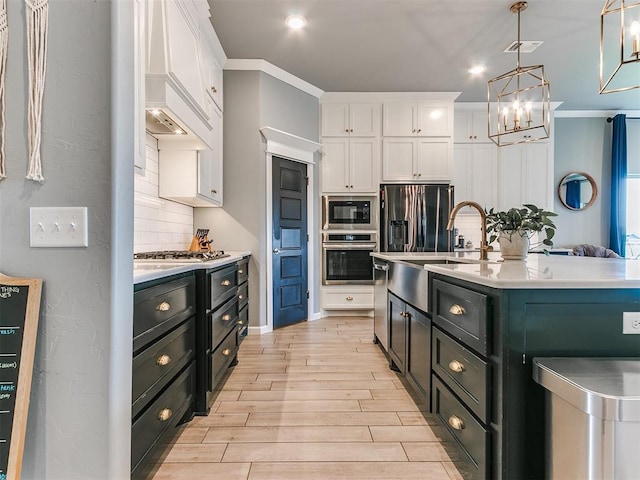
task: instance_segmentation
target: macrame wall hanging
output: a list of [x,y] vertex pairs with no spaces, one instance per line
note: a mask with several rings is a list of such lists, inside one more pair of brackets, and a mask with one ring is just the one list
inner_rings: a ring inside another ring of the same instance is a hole
[[6,178],[5,161],[5,86],[6,70],[8,43],[8,33],[7,10],[6,0],[0,0],[0,180]]
[[27,51],[29,74],[28,134],[29,159],[28,170],[26,178],[39,182],[43,181],[40,150],[41,142],[41,126],[42,102],[44,90],[46,70],[48,17],[48,0],[25,0],[26,10],[27,38]]

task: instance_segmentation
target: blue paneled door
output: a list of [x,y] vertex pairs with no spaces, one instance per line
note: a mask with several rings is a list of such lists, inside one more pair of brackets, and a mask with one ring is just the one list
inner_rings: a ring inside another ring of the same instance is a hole
[[273,156],[273,196],[272,200],[273,220],[272,256],[273,266],[273,323],[274,329],[306,320],[308,315],[308,276],[307,261],[308,250],[307,227],[307,165],[275,156]]

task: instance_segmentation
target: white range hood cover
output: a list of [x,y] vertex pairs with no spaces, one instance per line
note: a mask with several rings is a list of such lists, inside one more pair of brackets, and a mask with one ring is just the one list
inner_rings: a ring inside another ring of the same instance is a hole
[[183,130],[183,134],[176,134],[167,129],[163,132],[161,126],[154,131],[152,122],[150,132],[159,139],[159,148],[183,149],[210,149],[212,140],[210,121],[205,98],[199,42],[200,30],[197,20],[197,14],[189,4],[181,0],[155,0],[147,3],[147,27],[146,34],[147,50],[145,82],[145,103],[147,111],[158,110],[161,117],[169,118]]

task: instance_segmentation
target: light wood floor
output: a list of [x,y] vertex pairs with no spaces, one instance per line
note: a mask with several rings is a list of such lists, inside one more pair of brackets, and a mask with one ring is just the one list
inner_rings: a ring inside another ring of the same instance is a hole
[[239,363],[233,370],[207,417],[198,417],[180,429],[180,433],[159,456],[158,464],[151,477],[155,480],[173,479],[314,480],[402,479],[445,480],[466,478],[456,448],[438,439],[447,437],[431,416],[423,412],[424,407],[413,399],[403,379],[388,368],[388,364],[378,345],[373,344],[373,319],[366,317],[329,317],[284,328],[270,334],[247,337],[239,349]]

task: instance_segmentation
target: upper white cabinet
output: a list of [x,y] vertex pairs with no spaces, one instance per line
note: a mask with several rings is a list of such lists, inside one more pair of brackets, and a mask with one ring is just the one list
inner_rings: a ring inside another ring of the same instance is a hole
[[414,139],[397,137],[399,138],[383,138],[382,181],[397,182],[401,181],[416,182],[447,182],[451,180],[451,142],[447,139],[436,139],[424,138]]
[[[475,201],[485,208],[497,207],[497,163],[498,153],[496,145],[484,143],[486,144],[455,144],[453,150],[453,166],[452,183],[455,189],[454,196],[456,203],[463,201]],[[472,213],[477,214],[477,210],[466,206],[460,213]]]
[[503,147],[499,148],[498,173],[498,206],[500,210],[507,210],[513,207],[518,207],[526,203],[533,204],[546,210],[552,210],[554,189],[553,180],[553,145],[548,142],[537,142],[528,144],[521,144]]
[[486,110],[481,109],[476,111],[468,110],[455,111],[454,116],[454,143],[493,143],[488,136],[488,114]]
[[321,188],[324,193],[371,193],[377,191],[379,180],[379,138],[335,138],[323,138],[323,155],[321,163]]
[[209,207],[221,205],[222,190],[217,191],[217,185],[221,178],[216,171],[216,166],[213,151],[179,150],[159,150],[159,197],[194,207]]
[[324,138],[328,136],[339,137],[372,137],[379,136],[380,132],[380,117],[381,105],[372,103],[355,104],[343,103],[323,103],[321,107],[321,134]]
[[212,99],[220,110],[223,110],[223,70],[221,65],[222,61],[216,51],[216,47],[217,39],[212,28],[203,28],[201,38],[200,44],[202,63],[203,67],[202,72],[202,81],[204,90],[208,96]]
[[448,137],[452,136],[453,121],[452,117],[453,109],[451,105],[443,103],[384,103],[383,108],[383,136],[403,136]]

